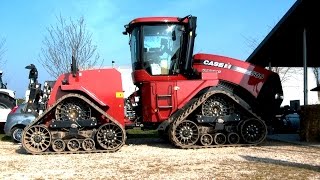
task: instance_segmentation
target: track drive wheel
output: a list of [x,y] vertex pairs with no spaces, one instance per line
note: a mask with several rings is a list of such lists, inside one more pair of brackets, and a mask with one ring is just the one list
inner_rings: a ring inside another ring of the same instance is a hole
[[100,126],[96,134],[96,139],[101,148],[108,150],[115,150],[124,144],[125,138],[125,133],[121,127],[113,123],[107,123],[101,126]]
[[246,120],[241,123],[240,130],[241,133],[240,134],[245,143],[253,144],[257,143],[256,144],[260,143],[265,140],[265,139],[267,135],[267,127],[264,121],[257,119],[252,118]]
[[189,120],[184,120],[178,124],[174,127],[172,127],[173,137],[176,141],[173,142],[178,144],[175,145],[180,146],[187,146],[194,145],[199,139],[199,135],[200,137],[198,126],[193,122]]
[[26,130],[23,131],[22,142],[23,147],[29,152],[32,153],[36,153],[43,152],[47,150],[51,144],[51,139],[52,139],[50,131],[45,126],[41,125],[36,125],[28,127]]
[[202,109],[202,115],[207,116],[223,116],[228,114],[230,110],[230,105],[221,97],[217,96],[213,96],[209,98],[202,104],[201,111]]
[[55,112],[56,120],[61,121],[76,121],[84,119],[89,119],[91,116],[91,109],[88,104],[77,98],[69,98],[58,104],[56,109]]

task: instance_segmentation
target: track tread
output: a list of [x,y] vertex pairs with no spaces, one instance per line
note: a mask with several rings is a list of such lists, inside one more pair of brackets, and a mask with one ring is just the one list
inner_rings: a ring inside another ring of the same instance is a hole
[[[55,108],[59,103],[68,98],[75,97],[80,99],[84,101],[89,104],[89,105],[107,118],[113,123],[119,126],[123,132],[123,140],[122,144],[117,147],[116,149],[108,150],[102,150],[82,151],[74,151],[76,152],[68,151],[56,152],[52,151],[36,152],[29,151],[25,146],[24,139],[22,136],[22,146],[27,152],[28,153],[35,155],[40,155],[59,154],[78,154],[97,153],[112,153],[117,151],[125,144],[126,140],[126,135],[125,130],[122,125],[118,122],[111,116],[104,111],[99,107],[84,96],[79,94],[74,93],[70,93],[66,95],[65,95],[60,98],[51,106],[34,120],[27,126],[25,127],[24,131],[25,133],[27,129],[34,125],[35,125],[41,121],[46,115],[47,114]],[[24,137],[24,132],[23,134]]]
[[215,94],[222,94],[226,95],[232,99],[233,101],[237,103],[245,109],[253,116],[258,119],[261,120],[261,118],[247,107],[241,103],[240,104],[240,100],[227,91],[225,91],[222,89],[214,89],[216,90],[209,91],[205,93],[202,95],[188,107],[177,117],[174,119],[170,119],[168,120],[170,124],[169,134],[169,138],[170,140],[176,147],[184,149],[194,149],[209,148],[230,147],[243,147],[256,146],[262,142],[263,140],[262,141],[258,143],[246,144],[235,144],[215,145],[208,145],[204,146],[200,145],[181,145],[178,141],[175,135],[175,132],[171,129],[174,129],[184,120],[194,111],[206,100],[210,97]]

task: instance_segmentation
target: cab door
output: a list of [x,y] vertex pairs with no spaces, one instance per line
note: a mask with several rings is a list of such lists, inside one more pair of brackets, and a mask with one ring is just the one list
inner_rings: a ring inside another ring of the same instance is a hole
[[176,84],[176,82],[168,81],[153,81],[151,82],[143,83],[141,94],[142,106],[143,121],[146,122],[158,123],[168,119],[173,112],[176,108],[177,105],[176,100],[176,91],[174,91],[174,88]]
[[161,122],[168,119],[173,112],[176,108],[176,91],[174,91],[174,88],[176,84],[176,82],[168,81],[160,81],[155,83],[155,95],[154,93],[156,112],[156,117],[158,122]]

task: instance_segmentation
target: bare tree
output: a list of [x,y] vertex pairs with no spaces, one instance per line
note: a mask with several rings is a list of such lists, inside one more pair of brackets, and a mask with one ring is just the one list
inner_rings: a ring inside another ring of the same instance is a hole
[[3,69],[4,64],[5,66],[6,60],[3,59],[3,54],[4,54],[6,50],[5,47],[6,40],[7,39],[4,38],[0,39],[0,71],[2,67]]
[[[320,67],[316,67],[312,68],[315,78],[317,86],[320,86]],[[318,100],[320,103],[320,91],[318,91]]]
[[[301,73],[298,69],[290,67],[271,67],[271,71],[276,72],[278,75],[279,73],[280,79],[282,83],[287,81],[291,78],[295,78],[296,74],[301,74]],[[251,37],[247,37],[243,35],[243,37],[245,40],[245,42],[250,49],[254,50],[258,47],[259,43],[256,38]],[[270,29],[272,28],[270,27],[269,27]]]
[[56,78],[61,74],[65,73],[70,71],[71,58],[73,53],[77,61],[78,68],[83,70],[91,68],[96,65],[100,57],[96,51],[98,46],[92,44],[92,34],[86,29],[86,25],[83,17],[81,17],[75,21],[70,18],[68,22],[60,15],[57,19],[58,23],[47,28],[48,35],[44,37],[43,46],[40,53],[39,57],[39,61],[50,75]]
[[287,67],[271,67],[271,70],[279,75],[281,82],[283,83],[287,81],[292,78],[297,78],[297,75],[301,75],[301,69],[297,68]]
[[320,67],[314,67],[313,69],[312,67],[313,73],[314,73],[317,86],[319,86],[320,84]]

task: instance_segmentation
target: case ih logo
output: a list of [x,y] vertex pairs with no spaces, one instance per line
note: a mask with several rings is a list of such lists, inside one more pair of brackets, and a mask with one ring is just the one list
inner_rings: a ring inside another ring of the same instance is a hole
[[232,65],[230,64],[228,64],[220,62],[212,61],[208,60],[204,60],[203,63],[205,65],[217,67],[229,69],[231,69]]
[[[203,63],[204,65],[228,69],[235,71],[252,76],[259,79],[264,79],[264,74],[258,73],[260,72],[253,71],[240,67],[231,65],[230,63],[225,63],[213,61],[208,60],[204,60]],[[219,70],[213,70],[216,71],[219,73],[221,73],[221,71]],[[203,70],[206,71],[210,71],[208,70]]]

